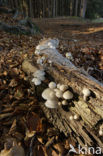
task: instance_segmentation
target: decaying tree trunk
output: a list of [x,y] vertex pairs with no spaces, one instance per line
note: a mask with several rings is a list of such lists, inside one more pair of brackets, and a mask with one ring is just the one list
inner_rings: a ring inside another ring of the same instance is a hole
[[[46,108],[43,102],[41,100],[40,104],[46,116],[51,123],[62,132],[67,136],[72,135],[75,141],[76,141],[82,146],[88,145],[89,146],[98,147],[98,146],[102,148],[102,153],[103,151],[103,136],[99,136],[99,128],[102,123],[103,125],[103,84],[98,81],[94,78],[89,75],[88,74],[88,73],[77,68],[67,59],[65,58],[56,50],[49,48],[45,47],[47,48],[40,50],[40,54],[41,56],[45,56],[46,60],[42,67],[43,68],[44,68],[47,74],[51,77],[52,77],[55,82],[58,83],[66,84],[72,92],[74,96],[74,97],[71,104],[65,108],[64,108],[60,106],[59,105],[57,109],[50,109]],[[82,91],[84,87],[86,87],[91,90],[91,95],[89,99],[85,102],[83,99]],[[40,64],[39,66],[35,63],[37,59],[38,56],[34,56],[32,61],[31,59],[32,65],[33,66],[39,69],[41,68]],[[69,117],[76,113],[80,115],[80,119],[78,120],[70,120]],[[28,67],[27,72],[25,69],[24,71],[30,74],[31,73],[33,72],[33,68],[30,72]],[[52,64],[48,64],[48,60],[52,60]],[[40,45],[44,45],[46,41],[40,43]],[[41,94],[40,91],[39,94]]]

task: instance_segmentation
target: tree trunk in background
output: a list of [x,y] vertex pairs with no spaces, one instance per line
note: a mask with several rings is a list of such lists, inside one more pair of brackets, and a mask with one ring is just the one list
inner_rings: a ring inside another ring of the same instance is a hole
[[85,18],[85,16],[87,5],[87,0],[81,0],[80,15],[80,17]]
[[74,0],[71,0],[70,5],[70,16],[73,16],[73,12],[74,6],[73,8],[74,4]]
[[53,0],[53,17],[55,17],[55,0]]
[[75,7],[75,16],[79,15],[78,14],[78,0],[76,0]]
[[29,13],[30,17],[34,17],[33,10],[33,1],[31,0],[29,0]]
[[29,16],[28,15],[28,10],[29,12],[27,1],[25,0],[23,0],[23,5],[22,6],[24,18],[25,17]]

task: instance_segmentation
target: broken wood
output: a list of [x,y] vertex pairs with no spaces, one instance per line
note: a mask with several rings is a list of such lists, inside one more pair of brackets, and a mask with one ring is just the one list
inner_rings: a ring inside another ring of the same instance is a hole
[[[67,136],[72,136],[75,141],[76,142],[77,142],[83,147],[86,145],[96,147],[101,147],[103,153],[103,136],[99,136],[99,128],[100,126],[103,122],[103,84],[88,74],[86,71],[79,69],[72,64],[69,60],[65,58],[55,49],[49,48],[45,46],[48,42],[48,40],[44,40],[46,41],[41,41],[39,45],[45,47],[43,50],[43,47],[40,51],[40,56],[35,56],[35,54],[31,61],[32,66],[37,66],[35,67],[39,69],[41,68],[45,69],[46,73],[57,83],[66,84],[72,92],[74,96],[74,97],[70,105],[65,108],[64,108],[60,106],[59,105],[57,109],[50,109],[46,108],[42,100],[40,103],[41,107],[49,121],[57,128]],[[85,86],[87,88],[91,91],[91,95],[87,101],[84,101],[83,98],[82,91]],[[37,57],[41,56],[45,56],[46,59],[45,62],[42,66],[35,63],[37,59]],[[69,117],[74,114],[78,114],[81,118],[78,120],[70,120]],[[51,60],[53,64],[48,64],[49,60]],[[39,93],[40,95],[37,96],[41,96],[41,91]],[[30,76],[30,72],[26,72],[29,73]]]

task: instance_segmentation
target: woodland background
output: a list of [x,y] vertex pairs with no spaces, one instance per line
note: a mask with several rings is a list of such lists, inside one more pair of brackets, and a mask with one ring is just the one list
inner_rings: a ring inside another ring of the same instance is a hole
[[50,18],[60,16],[76,16],[89,18],[93,18],[102,17],[103,15],[103,1],[101,0],[0,0],[0,4],[2,5],[6,5],[12,8],[16,9],[20,11],[26,16],[37,18]]

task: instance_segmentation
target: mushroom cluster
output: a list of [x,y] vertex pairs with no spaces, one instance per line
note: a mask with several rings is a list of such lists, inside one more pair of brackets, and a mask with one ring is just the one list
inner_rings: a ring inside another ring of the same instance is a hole
[[54,82],[50,82],[47,89],[44,90],[42,94],[43,99],[44,99],[46,100],[45,105],[46,107],[51,108],[57,108],[59,104],[60,105],[68,105],[68,100],[71,100],[73,97],[72,91],[71,93],[68,89],[68,86],[66,85],[61,84],[57,84]]
[[40,45],[36,46],[35,54],[38,55],[40,55],[42,50],[49,49],[56,49],[57,48],[59,44],[59,40],[57,39],[44,39],[38,44]]
[[33,73],[33,77],[32,82],[36,85],[40,85],[43,80],[44,82],[45,78],[45,74],[44,70],[37,70],[37,71]]

